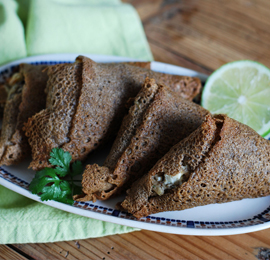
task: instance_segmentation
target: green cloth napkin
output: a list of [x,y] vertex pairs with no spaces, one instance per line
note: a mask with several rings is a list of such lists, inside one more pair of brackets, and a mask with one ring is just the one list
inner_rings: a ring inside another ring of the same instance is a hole
[[24,34],[24,29],[22,23],[17,15],[16,10],[17,10],[17,6],[15,2],[11,0],[0,0],[0,64],[1,64],[17,59],[25,57],[27,55]]
[[[130,57],[146,60],[152,60],[152,56],[138,15],[132,6],[122,3],[118,0],[23,0],[16,0],[0,0],[0,64],[28,56],[50,53],[86,53],[112,55]],[[0,244],[6,244],[10,243],[49,242],[90,238],[133,231],[137,229],[92,219],[65,212],[31,200],[0,186]]]
[[122,4],[117,1],[102,1],[98,5],[91,3],[94,1],[62,0],[47,1],[41,0],[35,0],[30,8],[30,14],[27,26],[26,42],[28,55],[33,55],[49,53],[78,53],[83,51],[89,53],[95,54],[114,55],[126,57],[139,58],[145,60],[151,60],[152,56],[145,37],[139,17],[132,6],[126,4]]

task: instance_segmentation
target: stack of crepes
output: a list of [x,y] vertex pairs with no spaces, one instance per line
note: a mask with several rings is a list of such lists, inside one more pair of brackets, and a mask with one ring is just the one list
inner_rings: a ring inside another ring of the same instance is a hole
[[157,84],[155,80],[147,78],[143,87],[136,97],[128,113],[124,118],[120,129],[109,154],[105,161],[103,167],[96,164],[88,165],[83,175],[82,185],[84,194],[80,196],[75,196],[75,199],[84,201],[91,200],[105,200],[114,195],[122,192],[129,188],[132,183],[149,171],[154,164],[175,144],[184,138],[201,125],[208,112],[197,104],[183,98],[166,86],[161,84]]
[[83,176],[82,185],[84,194],[75,196],[76,200],[82,201],[93,200],[105,200],[126,190],[127,196],[118,208],[129,212],[139,219],[158,212],[180,210],[216,203],[221,203],[249,198],[255,198],[270,195],[270,142],[262,137],[251,128],[224,115],[212,115],[201,107],[187,100],[181,98],[164,85],[158,84],[152,79],[146,79],[145,84],[136,98],[122,124],[111,150],[102,167],[95,164],[87,166]]
[[7,80],[6,84],[2,88],[3,92],[7,90],[7,98],[4,102],[4,111],[3,118],[0,141],[0,165],[11,165],[19,162],[30,154],[30,147],[23,131],[22,132],[23,125],[29,118],[42,109],[45,108],[46,98],[44,92],[48,78],[46,73],[43,72],[46,66],[42,65],[35,66],[28,64],[21,64],[18,72],[14,73],[11,78]]
[[32,160],[30,167],[36,170],[52,166],[47,162],[52,148],[59,147],[71,154],[73,160],[85,160],[90,152],[103,145],[116,136],[110,152],[102,166],[95,164],[86,166],[82,180],[83,194],[74,195],[74,200],[87,201],[106,200],[120,193],[127,192],[127,196],[121,204],[121,208],[140,218],[150,214],[164,211],[181,210],[197,206],[269,195],[269,185],[270,163],[269,158],[270,144],[249,127],[229,118],[225,115],[213,115],[192,101],[199,93],[202,86],[198,78],[170,75],[151,71],[147,62],[99,64],[84,56],[79,56],[73,64],[60,64],[46,67],[21,64],[19,71],[10,78],[7,83],[9,91],[4,113],[0,147],[0,164],[9,165],[21,162],[32,150]]
[[9,90],[5,85],[6,84],[1,84],[0,87],[0,118],[2,119],[4,107],[7,99],[7,94]]
[[9,91],[4,113],[0,144],[0,165],[11,165],[21,161],[30,154],[30,146],[32,151],[32,160],[30,167],[36,170],[49,166],[48,161],[49,155],[53,147],[60,147],[71,153],[73,160],[84,160],[90,152],[115,136],[126,110],[126,104],[128,100],[136,96],[147,77],[155,78],[160,82],[169,86],[172,91],[185,98],[191,100],[199,93],[201,86],[200,79],[182,76],[177,76],[154,72],[149,69],[149,63],[138,62],[130,63],[99,64],[83,56],[79,56],[73,64],[60,64],[47,67],[21,64],[19,71],[10,78],[7,83]]
[[[38,0],[32,1],[0,0],[1,20],[0,26],[1,46],[0,65],[4,65],[15,60],[32,56],[48,54],[69,53],[85,53],[97,55],[109,55],[149,61],[153,59],[143,28],[139,15],[131,5],[124,3],[119,0],[85,0],[81,1],[73,0]],[[4,244],[38,242],[48,242],[88,238],[127,232],[137,230],[132,228],[76,215],[36,202],[0,186],[0,242]],[[0,112],[3,103],[7,100],[5,87],[0,86]],[[9,137],[5,143],[9,145],[14,145]],[[43,95],[36,95],[35,99],[39,100]],[[22,171],[27,167],[21,166]],[[7,170],[13,172],[12,168]]]
[[232,119],[224,115],[208,115],[202,125],[186,138],[171,148],[169,152],[161,159],[154,166],[149,172],[136,182],[132,186],[127,192],[127,196],[121,205],[126,210],[138,218],[144,217],[150,214],[165,211],[183,210],[194,207],[215,203],[221,203],[248,198],[255,198],[269,195],[270,173],[270,142],[259,135],[251,128]]
[[[20,162],[32,152],[32,160],[30,167],[36,170],[51,166],[48,161],[52,148],[60,147],[72,155],[72,160],[85,160],[89,153],[115,136],[122,122],[121,126],[111,152],[107,159],[103,168],[109,167],[109,176],[94,175],[92,182],[103,182],[100,189],[96,190],[95,183],[84,185],[93,166],[99,173],[99,166],[88,165],[83,180],[84,194],[75,196],[78,200],[105,199],[124,190],[153,166],[155,162],[167,152],[171,146],[188,135],[199,126],[208,112],[191,101],[200,92],[201,84],[200,79],[183,76],[178,76],[155,72],[150,70],[150,63],[144,62],[99,64],[84,56],[79,56],[73,64],[60,64],[52,66],[38,66],[26,64],[21,64],[18,71],[7,81],[6,86],[9,90],[4,112],[2,131],[1,136],[0,165],[11,165]],[[99,192],[106,194],[110,190],[107,196],[98,196]],[[106,181],[112,177],[113,181]]]

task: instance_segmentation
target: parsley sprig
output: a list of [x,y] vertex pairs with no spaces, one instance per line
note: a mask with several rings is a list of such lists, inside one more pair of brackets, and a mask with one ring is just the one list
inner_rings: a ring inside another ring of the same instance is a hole
[[61,202],[72,205],[74,202],[72,198],[74,194],[80,193],[81,189],[80,187],[74,184],[73,177],[82,173],[83,169],[82,163],[79,161],[75,161],[74,163],[70,164],[72,157],[69,152],[65,152],[62,148],[53,148],[51,152],[49,161],[52,166],[56,166],[53,168],[49,168],[47,167],[37,172],[34,178],[30,184],[29,189],[32,193],[40,196],[42,201],[49,200],[53,200]]

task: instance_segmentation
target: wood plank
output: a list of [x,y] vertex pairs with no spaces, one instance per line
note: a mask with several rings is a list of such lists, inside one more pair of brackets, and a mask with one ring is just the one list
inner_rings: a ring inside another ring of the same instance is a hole
[[66,241],[62,242],[60,242],[45,244],[44,245],[48,246],[50,249],[57,253],[57,252],[61,254],[61,255],[65,254],[65,258],[68,259],[85,259],[87,258],[85,254],[84,254],[80,251],[79,251],[77,247],[75,248],[70,246],[70,243]]
[[[114,259],[124,260],[125,259],[133,259],[133,255],[132,257],[129,252],[122,247],[118,245],[118,244],[111,240],[111,236],[109,236],[107,237],[98,238],[97,240],[106,246],[107,250],[106,249],[107,253],[110,253],[110,256]],[[138,232],[133,232],[136,233]]]
[[[157,259],[155,258],[154,258],[149,254],[146,252],[147,248],[146,250],[142,250],[137,246],[136,241],[134,241],[131,235],[132,234],[120,234],[122,235],[112,236],[111,235],[111,240],[112,240],[122,248],[130,252],[131,253],[130,256],[133,257],[129,259],[146,259],[144,260],[153,259]],[[136,232],[138,232],[137,230]],[[140,230],[139,232],[141,232]]]
[[260,245],[256,244],[256,247],[264,247],[264,246],[270,249],[270,239],[269,241],[270,233],[270,229],[265,229],[267,230],[257,231],[259,232],[255,232],[248,234],[252,237],[255,238],[261,242],[262,244]]
[[269,26],[270,25],[269,12],[269,7],[270,9],[269,3],[267,6],[267,2],[263,1],[252,1],[254,2],[248,1],[235,1],[231,0],[229,1],[225,1],[223,0],[224,5],[225,3],[226,9],[232,10],[230,11],[234,12],[238,12],[245,13],[249,18],[249,19],[259,23],[263,25],[264,24]]
[[6,245],[0,245],[0,259],[5,259],[7,260],[14,259],[27,260],[27,258],[26,258],[22,255],[12,249]]
[[[142,232],[136,232],[131,235],[136,238],[137,244],[136,242],[137,246],[144,250],[145,250],[154,257],[161,260],[171,259],[175,259],[179,258],[179,255],[174,252],[175,251],[169,249],[165,246],[148,237],[145,233],[141,231]],[[139,243],[137,242],[140,241]]]
[[[256,234],[257,232],[253,233],[250,233],[241,235],[231,236],[227,236],[226,238],[230,241],[236,245],[241,247],[248,252],[249,252],[256,256],[258,253],[258,249],[261,248],[265,248],[269,249],[270,248],[270,244],[269,239],[268,239],[267,243],[262,242],[262,238],[261,237],[263,233],[260,233],[257,237]],[[269,236],[269,231],[268,233],[268,238]],[[255,235],[255,236],[253,235],[254,233]]]
[[174,65],[181,66],[185,68],[191,69],[205,74],[210,75],[212,72],[212,70],[200,65],[201,64],[196,64],[195,61],[190,60],[185,57],[183,57],[178,53],[169,50],[165,47],[164,46],[160,46],[159,42],[150,41],[150,47],[154,57],[154,60],[157,61],[167,63]]
[[169,234],[164,234],[165,237],[172,242],[180,246],[179,247],[179,248],[183,248],[190,252],[191,253],[197,256],[197,258],[206,259],[213,259],[213,258],[212,254],[203,249],[194,246],[194,244],[184,238],[186,238],[186,236]]
[[100,250],[101,254],[101,257],[104,258],[104,257],[107,259],[123,259],[123,256],[117,252],[118,251],[114,250],[114,246],[111,246],[112,243],[110,241],[108,244],[103,242],[103,237],[101,238],[89,239],[87,242],[96,248]]
[[[223,33],[224,38],[229,35],[233,36],[227,39],[234,42],[238,39],[244,41],[245,41],[245,47],[251,50],[255,47],[253,51],[269,46],[269,42],[270,36],[268,33],[268,25],[263,26],[263,25],[248,17],[245,13],[240,13],[238,10],[237,13],[233,13],[229,10],[225,9],[215,4],[216,11],[214,12],[209,11],[212,7],[211,5],[208,9],[207,5],[200,5],[200,11],[192,20],[193,24],[201,25],[200,20],[203,19],[209,24],[211,24],[215,27],[212,33],[216,34]],[[259,49],[255,44],[261,44]],[[210,28],[204,26],[205,31]],[[246,43],[248,39],[248,44]]]
[[107,253],[103,251],[99,248],[98,247],[99,243],[95,243],[96,239],[95,238],[91,238],[93,239],[81,240],[79,241],[80,245],[80,247],[84,247],[85,249],[89,251],[94,255],[97,257],[93,258],[94,259],[103,259],[104,257],[108,260],[113,259]]
[[[243,10],[242,8],[234,9],[227,8],[223,5],[220,5],[214,2],[209,1],[205,1],[205,5],[200,4],[199,8],[200,12],[198,13],[203,13],[207,15],[211,18],[212,16],[217,17],[219,17],[220,22],[224,24],[224,25],[228,24],[229,26],[234,23],[235,28],[234,28],[239,34],[243,33],[240,31],[247,31],[251,33],[250,36],[255,38],[259,38],[260,41],[260,37],[264,35],[265,37],[269,37],[268,30],[267,31],[268,26],[249,17],[247,15]],[[261,35],[262,32],[265,32],[265,34]],[[195,19],[197,15],[193,17]]]
[[219,236],[217,240],[217,237],[205,236],[206,237],[202,237],[202,240],[212,245],[220,250],[224,251],[233,256],[234,258],[239,259],[252,260],[256,259],[254,255],[251,253],[242,248],[242,247],[235,244],[230,241],[229,241],[228,237],[224,236],[220,237]]
[[203,259],[199,256],[200,252],[196,251],[200,249],[190,247],[190,245],[183,240],[181,236],[177,236],[177,242],[171,240],[171,234],[162,233],[147,231],[143,230],[141,232],[147,235],[148,239],[152,239],[157,242],[167,247],[168,249],[172,250],[177,253],[179,258],[190,259]]
[[[118,236],[120,235],[112,235],[114,236],[110,236],[99,238],[99,241],[101,241],[110,248],[117,253],[122,256],[118,258],[121,259],[129,259],[133,260],[138,259],[138,254],[136,253],[134,254],[132,250],[131,252],[128,247],[127,249],[125,244],[124,246],[121,242],[121,240],[122,238]],[[90,243],[95,241],[95,239],[92,239],[92,241],[87,241]],[[136,249],[134,251],[136,252]]]
[[[264,38],[260,38],[252,36],[252,30],[245,30],[237,28],[237,24],[233,23],[227,23],[222,20],[216,15],[209,17],[209,15],[205,13],[199,13],[193,20],[193,24],[186,26],[186,29],[191,29],[191,27],[195,30],[206,35],[210,38],[225,45],[228,45],[233,48],[239,51],[248,52],[249,55],[255,55],[261,52],[261,48],[269,48],[269,43],[270,37],[266,37],[265,41],[261,40]],[[251,29],[256,30],[255,24]],[[247,39],[250,42],[247,46]],[[258,43],[261,46],[258,49]],[[227,37],[232,35],[234,37]]]
[[[145,25],[145,30],[150,43],[163,48],[171,52],[177,53],[182,57],[186,58],[211,69],[215,69],[227,62],[242,59],[249,59],[256,60],[263,63],[267,66],[270,66],[270,53],[269,48],[270,44],[270,36],[268,32],[268,25],[262,29],[261,23],[256,23],[244,13],[228,10],[217,2],[207,0],[206,2],[198,1],[192,1],[189,7],[179,8],[177,13],[174,8],[168,10],[174,14],[159,16],[154,20],[150,20]],[[209,67],[209,60],[212,61]],[[238,16],[242,16],[240,20]]]
[[13,245],[34,259],[42,260],[51,259],[60,259],[58,260],[67,259],[57,254],[49,251],[48,247],[41,247],[40,244],[32,243],[34,244],[15,244]]
[[[200,64],[213,70],[216,69],[225,63],[230,61],[242,59],[246,57],[242,54],[226,46],[220,45],[219,43],[212,41],[202,35],[195,38],[186,36],[186,37],[180,40],[181,36],[172,31],[166,30],[162,30],[159,28],[151,26],[151,28],[147,28],[148,33],[148,37],[150,42],[158,40],[160,44],[171,51],[178,52],[183,56],[186,56]],[[172,38],[175,38],[180,36],[179,40],[172,42]],[[211,63],[209,62],[211,59]],[[212,51],[215,50],[215,52]]]
[[88,259],[93,259],[93,260],[98,258],[98,256],[92,252],[92,247],[89,247],[89,246],[86,242],[87,246],[88,247],[85,247],[83,242],[82,241],[84,240],[81,240],[77,241],[67,241],[67,242],[70,246],[74,248],[73,251],[75,251],[74,255],[75,254],[76,256],[76,250],[80,251],[85,257],[83,258]]
[[40,244],[36,244],[38,251],[42,250],[46,252],[49,252],[51,256],[49,257],[52,259],[65,259],[74,260],[74,257],[71,255],[70,255],[68,250],[64,250],[64,249],[59,247],[56,243],[38,243]]
[[[226,249],[223,249],[223,250],[212,245],[204,241],[201,237],[195,236],[183,236],[183,239],[190,243],[194,248],[198,248],[206,252],[212,256],[209,256],[209,260],[212,259],[228,259],[232,260],[237,259],[228,253],[230,252],[226,252]],[[176,236],[171,235],[170,238],[173,241],[178,239],[178,237]],[[217,239],[219,239],[218,236]]]

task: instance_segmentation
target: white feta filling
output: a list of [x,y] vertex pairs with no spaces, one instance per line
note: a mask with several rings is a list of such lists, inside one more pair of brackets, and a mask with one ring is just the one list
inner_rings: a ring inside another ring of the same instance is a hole
[[174,176],[169,175],[165,174],[164,177],[165,179],[164,184],[166,185],[177,184],[177,182],[179,182],[183,174],[183,172],[180,172]]
[[179,186],[185,181],[186,181],[189,175],[189,171],[187,166],[182,166],[180,172],[175,175],[170,175],[163,173],[159,173],[152,177],[152,184],[153,182],[152,191],[155,193],[160,196],[164,194],[165,190],[175,188],[173,187]]

